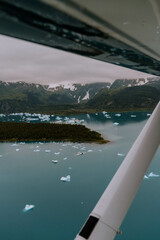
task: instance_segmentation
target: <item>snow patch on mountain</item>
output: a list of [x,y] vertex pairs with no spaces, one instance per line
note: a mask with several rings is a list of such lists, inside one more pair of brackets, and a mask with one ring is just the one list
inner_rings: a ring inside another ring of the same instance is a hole
[[82,100],[86,100],[89,99],[89,91],[87,91],[85,96],[84,96]]
[[61,82],[60,84],[58,83],[51,84],[49,85],[49,89],[53,89],[51,90],[55,89],[56,91],[56,89],[61,87],[65,89],[71,89],[69,90],[73,91],[77,89],[75,85],[75,84],[67,82]]

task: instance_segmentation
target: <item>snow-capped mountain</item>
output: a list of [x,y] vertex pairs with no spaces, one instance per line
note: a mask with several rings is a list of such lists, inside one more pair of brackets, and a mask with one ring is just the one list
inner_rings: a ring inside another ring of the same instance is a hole
[[48,87],[48,91],[50,91],[55,94],[66,94],[73,98],[75,103],[80,103],[85,102],[91,99],[103,88],[110,88],[111,84],[107,82],[94,83],[82,84],[78,84],[72,83],[64,82],[60,84],[52,84]]

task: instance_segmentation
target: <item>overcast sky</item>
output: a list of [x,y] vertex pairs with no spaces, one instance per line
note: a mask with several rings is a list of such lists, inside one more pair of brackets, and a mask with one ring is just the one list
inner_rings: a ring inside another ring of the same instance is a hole
[[80,83],[103,82],[107,81],[112,82],[118,78],[134,78],[147,77],[152,76],[147,74],[135,71],[117,66],[77,55],[40,45],[0,35],[0,81],[22,81],[38,83],[43,84],[48,84],[66,82]]

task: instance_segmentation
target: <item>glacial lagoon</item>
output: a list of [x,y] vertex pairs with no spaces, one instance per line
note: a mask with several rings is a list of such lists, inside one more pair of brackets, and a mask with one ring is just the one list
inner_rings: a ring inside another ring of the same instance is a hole
[[[81,144],[75,143],[53,142],[46,143],[42,142],[38,142],[26,143],[22,142],[16,143],[0,143],[0,239],[7,240],[63,240],[74,240],[75,237],[118,168],[149,117],[150,112],[114,113],[108,113],[101,113],[62,117],[56,116],[29,116],[22,114],[17,114],[6,116],[0,114],[0,121],[23,121],[29,118],[27,121],[49,121],[53,122],[58,121],[71,121],[71,123],[85,124],[88,127],[101,133],[105,139],[109,139],[111,143],[102,145],[96,144]],[[116,237],[117,240],[123,239],[136,240],[146,239],[145,240],[155,239],[159,236],[160,188],[160,148],[156,154],[149,168],[133,203],[121,227],[122,235]],[[66,178],[70,176],[69,181],[61,181],[62,177]],[[26,206],[29,211],[23,211]],[[79,152],[83,152],[83,154],[76,154]],[[35,206],[30,210],[30,206]]]

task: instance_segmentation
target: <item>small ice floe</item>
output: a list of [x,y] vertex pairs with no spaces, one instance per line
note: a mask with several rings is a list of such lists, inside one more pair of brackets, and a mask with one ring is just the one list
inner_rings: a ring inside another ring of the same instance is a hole
[[65,176],[67,177],[61,177],[60,180],[64,182],[70,182],[71,178],[70,175]]
[[137,116],[135,115],[131,115],[132,118],[135,118]]
[[38,143],[42,145],[43,143],[44,142],[40,142]]
[[57,164],[58,162],[58,160],[52,160],[52,163]]
[[120,124],[118,122],[114,122],[113,124],[114,126],[118,126]]
[[108,112],[104,111],[101,113],[105,114]]
[[125,154],[121,153],[117,153],[117,156],[121,156],[121,157],[125,156]]
[[93,152],[93,150],[89,150],[86,152]]
[[45,150],[46,153],[50,153],[52,151],[50,150]]
[[63,160],[67,160],[67,157],[64,157]]
[[26,204],[23,210],[23,212],[26,212],[34,209],[35,205]]
[[157,174],[155,174],[152,172],[148,174],[148,177],[159,177],[159,175]]
[[106,114],[103,115],[107,118],[110,118],[110,115]]
[[17,153],[20,149],[16,149]]
[[39,152],[41,150],[37,149],[32,150],[35,152]]
[[17,146],[17,144],[15,143],[10,146]]
[[87,149],[85,148],[87,147],[83,147],[79,149],[82,150],[82,151]]
[[83,155],[85,153],[83,152],[79,152],[75,155],[80,156],[78,155]]
[[69,170],[72,170],[72,167],[68,167]]
[[78,149],[78,146],[74,146],[76,145],[72,146],[72,148]]
[[24,142],[20,142],[21,145],[24,145],[26,143]]
[[114,115],[117,117],[120,117],[122,115],[118,113]]
[[148,179],[150,178],[146,175],[144,175],[144,179]]
[[53,154],[58,155],[60,154],[60,152],[56,152]]
[[148,117],[152,115],[148,113],[147,115]]

